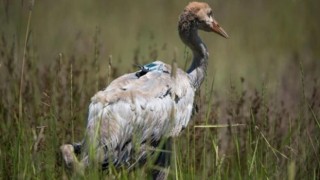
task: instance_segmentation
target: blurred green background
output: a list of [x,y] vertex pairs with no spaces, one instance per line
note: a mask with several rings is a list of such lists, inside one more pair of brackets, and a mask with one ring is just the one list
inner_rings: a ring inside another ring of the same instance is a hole
[[[320,170],[319,146],[320,80],[320,47],[319,0],[260,0],[230,1],[207,1],[213,9],[215,17],[229,35],[229,40],[212,33],[199,32],[210,52],[208,76],[195,102],[198,112],[194,116],[191,123],[178,139],[176,152],[178,159],[181,179],[280,179],[294,179],[294,174],[299,179],[318,179]],[[23,179],[59,179],[66,177],[59,152],[59,146],[64,143],[78,142],[83,138],[90,99],[97,91],[102,89],[113,79],[121,75],[139,69],[132,64],[144,64],[158,59],[170,64],[175,58],[180,68],[186,69],[191,60],[191,53],[178,38],[177,26],[178,16],[189,1],[159,0],[114,1],[107,0],[1,0],[0,5],[0,97],[0,143],[0,178]],[[205,124],[213,125],[226,124],[242,124],[245,126],[236,127],[204,129],[194,127]],[[26,36],[29,18],[30,26],[27,43]],[[111,54],[113,64],[111,69],[108,64]],[[172,170],[171,180],[179,173]],[[25,64],[21,73],[23,58]],[[140,177],[132,173],[130,177]],[[209,86],[214,81],[213,89]]]
[[[31,23],[30,45],[35,49],[34,55],[38,63],[51,63],[61,52],[67,57],[75,55],[75,59],[85,57],[90,60],[94,59],[94,52],[95,46],[99,48],[99,59],[102,63],[101,70],[107,67],[108,56],[112,55],[115,66],[119,68],[118,75],[134,70],[132,66],[133,60],[137,54],[140,63],[152,62],[155,58],[170,64],[176,53],[179,67],[183,68],[185,64],[185,47],[180,41],[177,31],[177,21],[180,13],[189,1],[155,0],[123,1],[99,0],[90,1],[86,0],[43,0],[39,1],[35,0]],[[288,62],[293,61],[293,56],[302,55],[306,57],[301,61],[318,61],[320,53],[320,27],[319,23],[320,11],[319,12],[320,2],[316,0],[262,0],[228,1],[217,0],[213,1],[207,1],[213,8],[215,16],[219,23],[230,34],[230,39],[226,40],[214,34],[201,33],[202,38],[208,46],[210,54],[210,60],[208,74],[210,79],[215,75],[216,83],[222,88],[228,85],[228,80],[243,77],[254,86],[260,85],[262,81],[270,84],[270,88],[277,84],[277,80],[286,70]],[[29,1],[21,1],[2,0],[0,11],[1,32],[8,38],[14,40],[20,48],[17,59],[21,59],[28,16]],[[95,36],[97,36],[97,42],[94,42]]]

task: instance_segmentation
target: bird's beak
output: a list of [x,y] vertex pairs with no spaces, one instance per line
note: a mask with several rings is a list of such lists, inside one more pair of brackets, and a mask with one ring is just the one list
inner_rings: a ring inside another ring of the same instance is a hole
[[212,27],[212,31],[226,38],[229,38],[228,34],[225,32],[223,28],[219,26],[218,22],[214,19],[213,20]]

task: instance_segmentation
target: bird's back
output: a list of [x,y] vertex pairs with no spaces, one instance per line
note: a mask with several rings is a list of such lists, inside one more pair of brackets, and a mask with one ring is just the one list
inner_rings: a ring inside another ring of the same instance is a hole
[[157,66],[157,68],[143,73],[139,72],[127,74],[120,77],[115,80],[103,91],[99,91],[96,95],[92,97],[92,101],[89,108],[89,113],[87,129],[87,138],[90,138],[89,142],[98,142],[97,146],[106,146],[109,151],[115,151],[114,155],[115,159],[120,159],[121,149],[127,149],[126,146],[132,146],[132,143],[137,144],[143,144],[147,141],[158,141],[163,137],[170,137],[178,135],[183,128],[188,124],[191,115],[194,96],[194,90],[190,83],[187,75],[184,71],[177,69],[176,77],[174,79],[171,74],[171,66],[159,61],[151,63]]

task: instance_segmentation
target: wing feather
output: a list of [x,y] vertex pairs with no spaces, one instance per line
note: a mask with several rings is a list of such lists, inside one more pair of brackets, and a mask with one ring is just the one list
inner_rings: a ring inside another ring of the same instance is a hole
[[[115,149],[122,146],[134,138],[137,143],[142,143],[149,139],[158,140],[164,136],[168,137],[173,136],[177,136],[188,123],[191,115],[194,95],[194,90],[189,81],[187,74],[178,68],[176,78],[172,78],[170,74],[171,67],[164,63],[158,61],[156,62],[164,64],[164,71],[151,71],[144,75],[138,78],[135,73],[126,74],[116,79],[103,91],[99,91],[96,95],[92,97],[89,109],[89,113],[87,129],[87,136],[90,141],[97,141],[101,144],[105,145],[110,149]],[[100,136],[94,136],[98,129],[100,132]],[[174,112],[174,119],[172,120],[172,112]]]

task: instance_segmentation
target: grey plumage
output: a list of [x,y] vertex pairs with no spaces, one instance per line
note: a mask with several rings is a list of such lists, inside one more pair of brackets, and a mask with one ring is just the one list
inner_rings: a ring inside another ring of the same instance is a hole
[[[172,70],[171,66],[160,61],[156,61],[146,66],[149,70],[143,69],[141,71],[124,75],[116,79],[105,89],[97,93],[92,97],[90,106],[86,132],[81,149],[83,159],[80,166],[86,166],[94,160],[89,159],[90,150],[96,153],[95,157],[96,161],[106,167],[110,162],[117,166],[125,166],[130,169],[139,162],[144,160],[148,149],[157,147],[161,139],[176,137],[188,124],[191,116],[195,92],[200,86],[205,76],[207,65],[208,55],[207,48],[198,35],[197,30],[213,31],[227,38],[227,34],[223,30],[213,18],[211,8],[205,3],[191,2],[180,16],[178,28],[180,37],[185,44],[193,51],[193,61],[187,72],[180,69],[175,69],[175,76],[171,76]],[[72,146],[64,144],[61,148],[66,163],[70,166],[78,166],[75,156],[70,157],[74,150]]]
[[[180,132],[187,124],[191,115],[194,93],[195,89],[191,85],[185,71],[177,70],[176,78],[172,78],[170,72],[172,71],[170,66],[159,61],[156,61],[155,64],[163,65],[163,71],[151,71],[138,78],[135,73],[124,75],[115,80],[104,90],[99,92],[91,99],[86,136],[86,142],[100,142],[95,146],[106,146],[109,152],[113,152],[113,158],[119,161],[119,155],[125,146],[133,146],[128,141],[135,139],[135,143],[142,144],[147,141],[158,141],[163,137],[170,137],[177,136]],[[172,110],[176,118],[170,121]],[[100,131],[99,135],[95,135],[98,129]],[[175,87],[179,83],[179,88]]]

